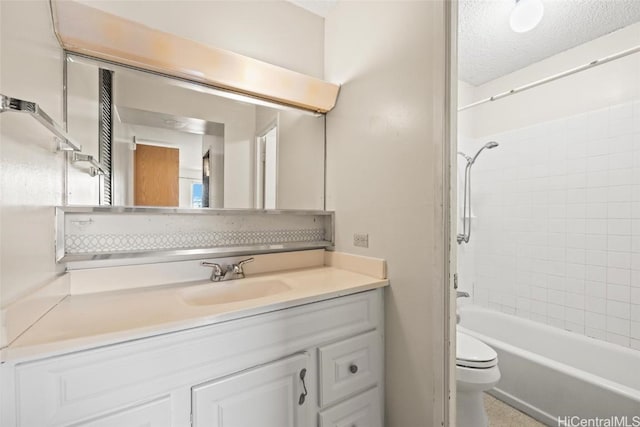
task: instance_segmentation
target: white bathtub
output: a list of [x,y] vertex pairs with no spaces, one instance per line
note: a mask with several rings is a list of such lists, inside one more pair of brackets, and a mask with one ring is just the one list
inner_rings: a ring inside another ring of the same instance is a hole
[[584,418],[622,416],[634,417],[640,415],[640,352],[604,342],[528,320],[490,310],[469,305],[460,308],[461,321],[458,327],[460,331],[476,337],[491,346],[498,354],[498,363],[502,378],[491,394],[534,417],[547,425],[558,426],[558,417],[577,416]]

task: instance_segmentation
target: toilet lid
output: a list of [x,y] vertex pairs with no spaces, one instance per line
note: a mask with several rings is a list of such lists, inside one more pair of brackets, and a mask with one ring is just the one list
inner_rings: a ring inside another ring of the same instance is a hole
[[489,368],[497,365],[497,353],[490,347],[479,340],[473,337],[457,331],[456,337],[457,349],[456,347],[457,365],[460,366],[474,368]]

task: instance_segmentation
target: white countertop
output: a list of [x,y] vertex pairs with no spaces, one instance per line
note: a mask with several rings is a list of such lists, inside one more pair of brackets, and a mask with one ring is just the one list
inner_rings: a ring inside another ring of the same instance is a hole
[[[325,266],[258,275],[236,281],[218,282],[205,281],[189,282],[166,286],[68,296],[64,299],[10,345],[2,351],[1,360],[15,362],[51,356],[217,323],[287,308],[387,286],[388,280],[333,267]],[[283,292],[262,297],[221,304],[205,305],[193,305],[182,297],[188,292],[244,281],[277,280],[285,283],[290,289]]]

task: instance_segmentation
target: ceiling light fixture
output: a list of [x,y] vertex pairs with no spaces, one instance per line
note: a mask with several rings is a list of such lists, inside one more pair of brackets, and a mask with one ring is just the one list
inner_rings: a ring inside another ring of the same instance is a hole
[[516,3],[510,15],[510,26],[513,31],[519,33],[523,33],[531,30],[539,24],[544,14],[544,8],[542,0],[516,0]]

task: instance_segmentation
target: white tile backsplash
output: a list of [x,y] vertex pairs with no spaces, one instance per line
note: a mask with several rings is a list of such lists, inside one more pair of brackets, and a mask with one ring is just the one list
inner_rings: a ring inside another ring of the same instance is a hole
[[466,283],[461,283],[462,288],[473,292],[474,303],[621,345],[640,350],[640,100],[629,103],[491,136],[475,141],[461,141],[459,150],[473,154],[488,140],[495,140],[501,145],[493,150],[483,152],[473,167],[473,207],[474,215],[472,243],[458,253],[460,268],[465,270]]

